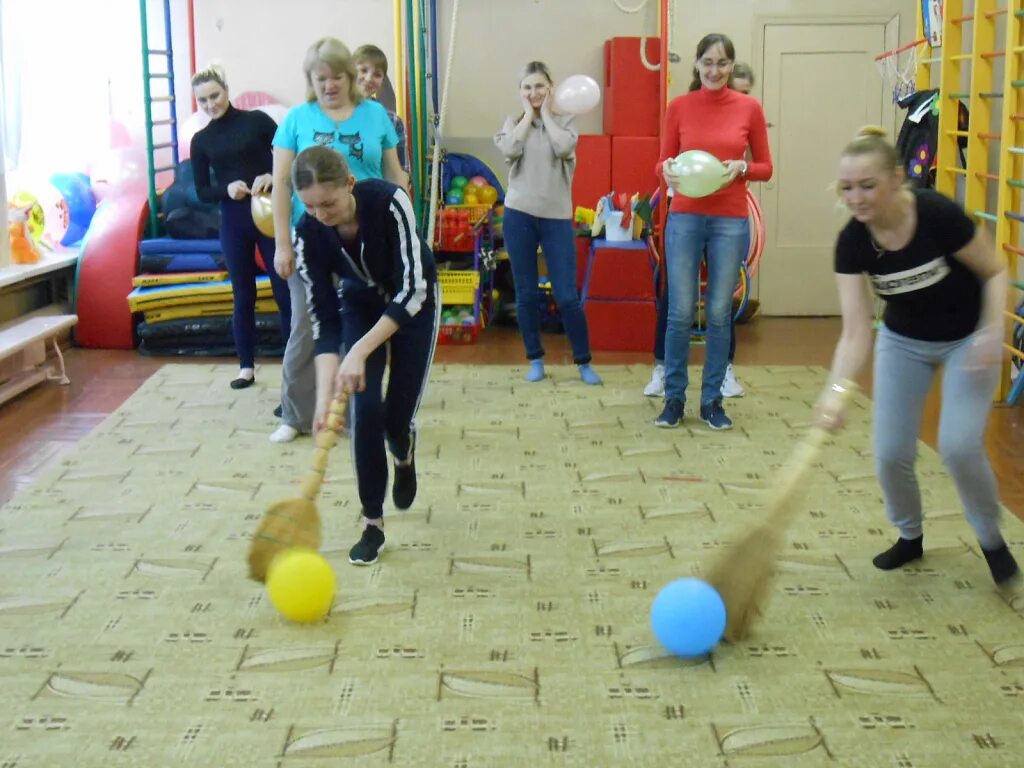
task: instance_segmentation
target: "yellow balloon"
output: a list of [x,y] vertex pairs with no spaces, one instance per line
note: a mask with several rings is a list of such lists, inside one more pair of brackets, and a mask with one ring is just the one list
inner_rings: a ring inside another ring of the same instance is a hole
[[274,237],[274,226],[270,195],[267,194],[251,195],[251,210],[253,221],[259,232],[268,237]]
[[322,619],[330,610],[333,603],[336,585],[336,578],[332,568],[319,553],[309,549],[293,548],[284,551],[276,556],[269,567],[266,582],[268,594],[272,604],[285,618],[298,623],[310,623]]

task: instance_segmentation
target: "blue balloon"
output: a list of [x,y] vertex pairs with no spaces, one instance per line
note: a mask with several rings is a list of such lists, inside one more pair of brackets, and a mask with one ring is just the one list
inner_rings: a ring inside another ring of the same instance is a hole
[[674,654],[685,657],[701,656],[711,651],[721,639],[726,626],[726,608],[721,596],[712,586],[701,580],[692,578],[682,578],[667,584],[656,597],[651,607],[651,625],[656,638],[666,649]]

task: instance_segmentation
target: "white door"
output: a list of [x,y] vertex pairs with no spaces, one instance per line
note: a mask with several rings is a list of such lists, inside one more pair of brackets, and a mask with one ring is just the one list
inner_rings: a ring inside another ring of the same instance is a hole
[[838,207],[833,187],[837,173],[838,155],[860,127],[867,124],[892,126],[892,104],[874,63],[874,56],[885,49],[885,24],[838,24],[767,24],[764,28],[763,97],[775,170],[773,179],[761,186],[760,194],[767,230],[766,245],[760,267],[758,297],[765,315],[812,316],[840,313],[833,275],[833,253],[836,234],[849,218]]

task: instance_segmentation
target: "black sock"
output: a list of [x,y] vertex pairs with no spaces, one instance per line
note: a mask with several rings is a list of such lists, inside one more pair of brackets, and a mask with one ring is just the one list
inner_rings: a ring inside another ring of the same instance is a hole
[[901,537],[894,545],[874,558],[872,563],[881,570],[892,570],[900,567],[911,561],[921,558],[923,554],[923,534],[915,539],[905,539]]
[[1001,547],[993,550],[986,550],[982,547],[982,552],[987,562],[994,580],[999,586],[1015,579],[1020,572],[1017,564],[1004,541]]

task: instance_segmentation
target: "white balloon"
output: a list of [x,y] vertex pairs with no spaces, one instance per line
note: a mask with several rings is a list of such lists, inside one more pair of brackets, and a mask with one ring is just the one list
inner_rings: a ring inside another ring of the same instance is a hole
[[256,109],[265,113],[271,117],[279,126],[288,112],[289,108],[281,104],[275,103],[273,104],[265,104],[257,106]]
[[204,111],[197,111],[189,116],[180,126],[178,142],[179,146],[179,159],[183,160],[190,158],[190,148],[192,137],[209,124],[210,118]]
[[601,95],[599,84],[592,78],[585,75],[571,75],[556,86],[554,96],[555,105],[562,112],[579,115],[588,112],[596,107],[600,101]]

